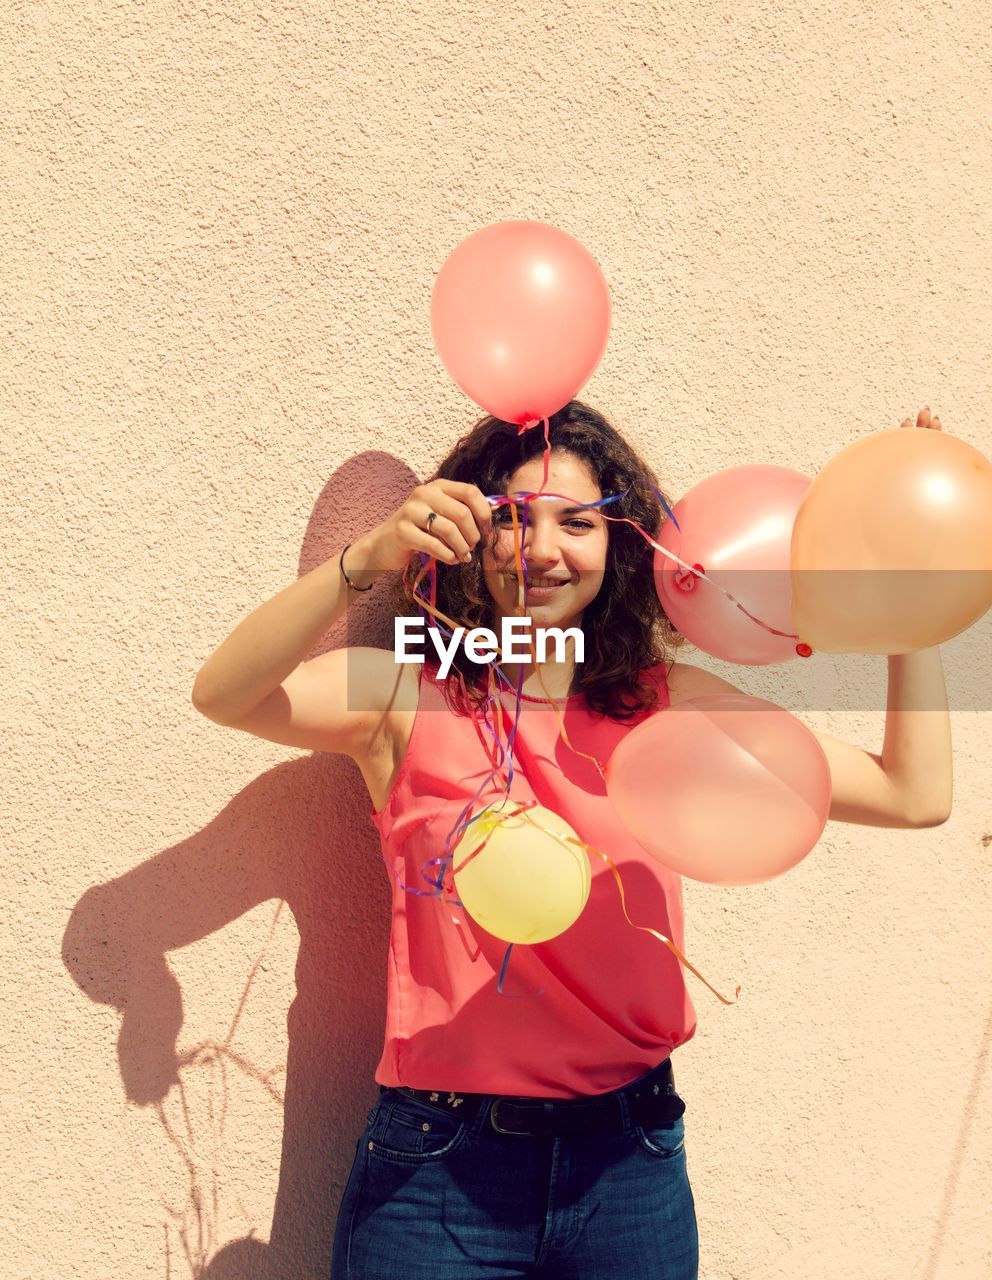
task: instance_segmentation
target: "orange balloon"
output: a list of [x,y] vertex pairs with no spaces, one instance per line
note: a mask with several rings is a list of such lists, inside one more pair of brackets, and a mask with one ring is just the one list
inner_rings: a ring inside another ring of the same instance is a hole
[[831,459],[813,481],[797,513],[791,541],[792,612],[794,628],[801,640],[824,652],[899,654],[935,646],[967,629],[992,606],[992,461],[960,438],[929,430],[899,428],[878,432],[855,442]]
[[650,716],[623,737],[606,762],[606,790],[618,817],[646,851],[675,872],[706,883],[738,886],[763,882],[789,871],[812,850],[824,829],[831,805],[831,777],[826,756],[812,731],[788,712],[767,700],[737,694],[692,698]]

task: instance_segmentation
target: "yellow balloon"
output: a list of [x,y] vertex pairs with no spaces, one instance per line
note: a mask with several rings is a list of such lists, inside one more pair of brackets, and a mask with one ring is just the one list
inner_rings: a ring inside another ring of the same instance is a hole
[[796,515],[791,542],[792,614],[799,640],[827,653],[901,654],[935,646],[967,629],[992,606],[992,461],[960,438],[931,430],[895,428],[860,439],[832,458],[813,481]]
[[[456,894],[470,916],[495,937],[511,943],[537,943],[555,937],[573,924],[586,905],[592,883],[587,851],[567,840],[577,834],[559,815],[539,805],[510,816],[517,804],[511,800],[485,813],[468,826],[453,851],[453,876]],[[459,865],[489,836],[486,846],[459,871]]]

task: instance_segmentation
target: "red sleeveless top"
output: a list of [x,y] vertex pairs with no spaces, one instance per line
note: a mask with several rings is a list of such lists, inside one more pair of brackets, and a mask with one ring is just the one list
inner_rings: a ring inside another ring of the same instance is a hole
[[[493,936],[442,896],[433,896],[421,869],[445,853],[445,838],[491,769],[492,740],[477,716],[461,716],[446,706],[434,663],[421,666],[419,702],[406,754],[382,812],[372,811],[393,893],[384,1047],[374,1078],[381,1085],[523,1096],[574,1097],[614,1090],[656,1066],[695,1033],[696,1017],[680,963],[665,944],[626,920],[614,874],[601,858],[590,855],[591,889],[583,913],[563,934],[539,944],[514,944],[500,992],[497,985],[508,943]],[[650,857],[617,820],[596,765],[566,746],[550,703],[523,695],[513,752],[510,799],[535,801],[560,815],[583,841],[607,854],[618,867],[631,920],[662,932],[684,953],[682,878]],[[656,709],[623,723],[590,711],[581,693],[558,702],[571,744],[605,764],[614,747],[635,724],[670,705],[663,663],[642,673],[658,685]],[[499,797],[491,788],[505,786],[507,762],[502,760],[503,778],[495,778],[471,808],[474,815]],[[503,689],[501,742],[512,725],[515,691]],[[435,862],[428,869],[436,884],[441,864]]]

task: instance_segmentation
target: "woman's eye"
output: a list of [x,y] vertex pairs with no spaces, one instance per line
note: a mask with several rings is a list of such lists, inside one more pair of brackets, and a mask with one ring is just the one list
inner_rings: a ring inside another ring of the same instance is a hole
[[[498,510],[493,518],[499,523],[511,524],[512,520],[512,516],[509,509],[505,507]],[[593,528],[592,523],[586,520],[574,518],[564,522],[564,526],[585,529]],[[518,510],[518,524],[522,524],[522,515]]]

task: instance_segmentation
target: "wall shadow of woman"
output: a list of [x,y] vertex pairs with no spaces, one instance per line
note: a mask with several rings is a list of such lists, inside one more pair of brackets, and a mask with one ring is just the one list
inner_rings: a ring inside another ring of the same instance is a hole
[[[208,1279],[308,1280],[328,1273],[335,1217],[367,1111],[379,1092],[372,1077],[383,1042],[390,891],[362,775],[350,757],[317,752],[281,763],[246,785],[206,827],[109,882],[89,888],[74,907],[63,938],[62,959],[74,982],[93,1000],[121,1011],[118,1062],[128,1106],[157,1110],[162,1144],[172,1144],[189,1180],[188,1200],[180,1211],[163,1200],[162,1210],[169,1250],[184,1251],[191,1274]],[[273,899],[273,925],[288,904],[299,932],[295,996],[287,1011],[288,1050],[283,1091],[280,1064],[257,1066],[237,1050],[236,1027],[257,972],[258,955],[243,958],[244,989],[232,992],[230,1011],[217,1009],[218,1035],[179,1055],[176,1042],[183,1024],[183,994],[166,954],[202,939]],[[283,1107],[283,1137],[278,1185],[268,1245],[253,1235],[219,1246],[216,1172],[189,1158],[197,1137],[168,1122],[165,1102],[179,1100],[184,1115],[189,1071],[220,1065],[217,1108],[226,1109],[233,1089],[257,1086],[259,1100]],[[329,479],[311,515],[300,558],[301,576],[387,517],[419,481],[406,464],[387,453],[368,452],[350,459]],[[393,648],[390,594],[382,589],[353,597],[346,615],[320,639],[306,659],[347,643]],[[246,592],[244,616],[258,604]]]

